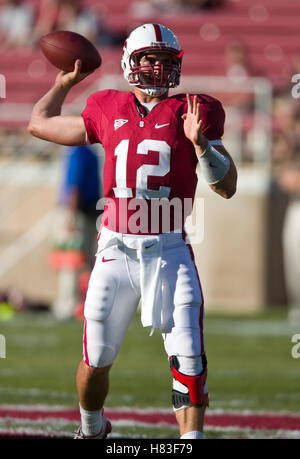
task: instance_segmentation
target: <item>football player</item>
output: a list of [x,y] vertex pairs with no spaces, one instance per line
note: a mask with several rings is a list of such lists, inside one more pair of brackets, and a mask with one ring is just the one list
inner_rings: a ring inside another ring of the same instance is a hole
[[169,96],[169,90],[179,85],[183,55],[179,42],[172,31],[160,24],[145,24],[132,31],[124,45],[121,63],[124,75],[132,90],[123,92],[111,89],[96,92],[89,97],[81,116],[61,116],[61,110],[64,100],[70,89],[88,75],[80,73],[81,61],[76,61],[74,71],[69,73],[60,72],[52,89],[34,105],[28,131],[37,137],[65,145],[79,145],[101,142],[105,151],[104,182],[105,207],[99,237],[95,264],[89,283],[84,312],[83,358],[79,365],[76,378],[82,424],[75,438],[105,438],[111,429],[110,421],[103,415],[103,407],[108,391],[110,369],[119,351],[127,329],[141,301],[141,319],[143,326],[160,329],[173,378],[172,403],[179,428],[181,438],[203,438],[204,413],[208,404],[207,369],[203,331],[204,308],[202,291],[191,247],[186,238],[184,222],[188,212],[185,208],[185,202],[193,202],[197,184],[196,168],[199,163],[203,175],[211,189],[226,199],[232,197],[236,190],[237,172],[232,159],[222,143],[225,116],[221,103],[213,97],[203,94],[180,94]]

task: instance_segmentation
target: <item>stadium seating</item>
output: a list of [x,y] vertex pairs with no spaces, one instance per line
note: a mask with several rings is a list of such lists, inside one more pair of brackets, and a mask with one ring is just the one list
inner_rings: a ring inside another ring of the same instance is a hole
[[[127,35],[128,31],[142,22],[160,22],[175,30],[185,52],[184,63],[184,75],[225,75],[224,52],[227,44],[233,40],[240,40],[246,45],[251,63],[258,71],[259,76],[263,75],[270,79],[275,88],[288,87],[291,77],[291,59],[300,49],[298,43],[300,3],[296,0],[266,0],[262,3],[257,0],[224,1],[223,6],[219,9],[191,12],[186,11],[180,15],[170,12],[151,17],[135,17],[131,7],[134,0],[103,0],[99,2],[95,0],[84,0],[85,4],[93,7],[105,17],[109,29],[114,33]],[[56,71],[45,59],[39,50],[25,52],[1,53],[1,73],[6,77],[6,100],[0,104],[0,123],[19,122],[10,118],[6,118],[4,107],[6,103],[13,104],[33,104],[49,87],[55,77]],[[112,48],[99,46],[103,60],[102,68],[79,86],[74,88],[67,102],[72,102],[101,76],[111,73],[121,75],[120,61],[121,53],[120,45]],[[40,1],[30,0],[38,9]]]

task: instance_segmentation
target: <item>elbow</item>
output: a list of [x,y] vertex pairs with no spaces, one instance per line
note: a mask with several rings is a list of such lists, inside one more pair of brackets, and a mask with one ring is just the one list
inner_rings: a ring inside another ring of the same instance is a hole
[[237,187],[237,183],[235,179],[234,181],[231,180],[225,183],[223,182],[215,185],[211,185],[211,189],[224,199],[229,199],[233,197],[235,195]]
[[227,200],[232,198],[235,194],[235,191],[229,193],[227,193],[226,196],[224,196]]
[[36,129],[33,123],[30,121],[27,127],[27,132],[32,135],[35,136],[36,130]]
[[42,125],[42,121],[41,117],[36,114],[34,110],[33,111],[29,120],[29,122],[27,128],[27,132],[32,135],[36,137],[39,137],[41,132]]
[[233,197],[235,195],[237,188],[237,173],[235,168],[234,170],[228,178],[224,184],[225,185],[223,188],[223,196],[225,199],[229,199]]
[[38,125],[31,120],[30,121],[27,127],[27,132],[33,136],[38,137],[39,137],[39,130]]
[[217,194],[223,198],[227,200],[232,198],[234,195],[236,191],[237,190],[230,189],[232,190],[227,190],[217,191]]

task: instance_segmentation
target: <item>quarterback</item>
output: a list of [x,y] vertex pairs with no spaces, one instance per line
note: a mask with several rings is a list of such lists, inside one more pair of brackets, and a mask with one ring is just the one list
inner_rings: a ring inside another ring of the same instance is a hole
[[[95,264],[91,276],[84,309],[83,357],[78,366],[76,381],[81,417],[81,425],[75,439],[105,438],[111,432],[111,422],[104,416],[103,409],[109,386],[109,371],[120,349],[128,327],[140,303],[142,326],[160,330],[172,374],[172,403],[181,438],[203,438],[204,413],[208,405],[207,364],[203,331],[204,309],[202,291],[191,248],[184,230],[184,222],[187,215],[184,204],[188,199],[193,203],[197,182],[196,166],[200,165],[201,172],[211,189],[225,199],[232,197],[236,191],[237,173],[232,159],[222,143],[225,115],[221,103],[213,97],[201,93],[169,95],[169,89],[177,87],[180,81],[183,52],[174,33],[165,26],[158,24],[144,24],[131,32],[124,45],[121,63],[124,75],[132,90],[125,93],[111,89],[93,93],[88,99],[83,112],[79,116],[60,115],[63,102],[70,89],[88,75],[80,72],[81,62],[77,59],[73,73],[59,72],[53,88],[34,105],[28,129],[34,136],[64,145],[83,145],[91,143],[102,143],[105,152],[104,181],[105,205],[99,237]],[[165,212],[164,205],[171,202],[181,204]],[[155,203],[161,204],[160,211],[154,213]],[[162,223],[168,214],[168,226]]]

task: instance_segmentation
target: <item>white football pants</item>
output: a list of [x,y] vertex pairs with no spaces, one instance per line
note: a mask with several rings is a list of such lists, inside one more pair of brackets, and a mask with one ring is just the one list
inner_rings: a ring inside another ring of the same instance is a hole
[[[85,363],[92,367],[102,367],[112,364],[118,354],[127,330],[141,300],[144,325],[150,325],[153,318],[155,328],[160,321],[165,350],[168,356],[198,357],[204,353],[203,322],[204,309],[201,288],[191,249],[184,241],[181,233],[169,233],[156,236],[146,236],[124,235],[102,228],[98,248],[95,265],[91,275],[84,310],[85,321],[83,345],[83,356]],[[161,304],[150,304],[153,298],[158,299]],[[157,278],[153,284],[154,274]],[[146,310],[152,307],[153,311]],[[158,289],[162,295],[157,294]],[[184,369],[179,370],[185,373]]]

